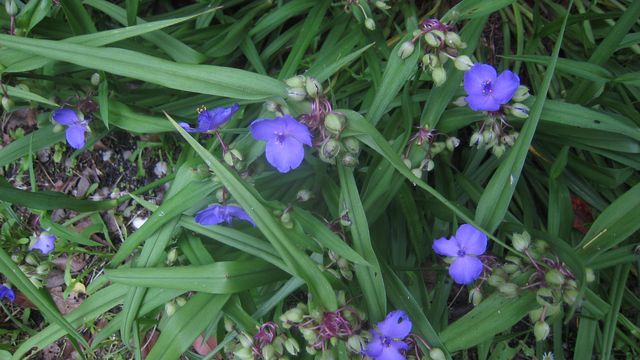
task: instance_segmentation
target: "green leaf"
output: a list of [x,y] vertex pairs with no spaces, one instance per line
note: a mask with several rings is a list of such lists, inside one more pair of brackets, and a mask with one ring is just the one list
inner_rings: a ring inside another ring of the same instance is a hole
[[456,20],[461,19],[472,19],[488,15],[512,4],[516,0],[463,0],[451,9],[443,16],[442,21],[448,21],[454,19]]
[[[610,71],[601,66],[587,62],[574,60],[563,58],[558,58],[557,67],[557,71],[563,73],[576,76],[588,80],[605,82],[610,81],[613,77]],[[549,56],[535,55],[524,55],[520,56],[505,56],[503,58],[545,65],[549,63],[551,59]]]
[[82,66],[152,83],[173,89],[240,99],[259,100],[275,96],[286,96],[286,85],[277,80],[261,75],[238,69],[207,65],[180,64],[140,53],[129,50],[114,48],[97,48],[80,45],[48,40],[21,38],[17,39],[13,36],[5,35],[0,35],[0,42],[3,46],[60,61],[64,61]]
[[65,14],[69,25],[75,34],[81,34],[94,33],[97,31],[95,26],[91,19],[91,17],[83,6],[81,0],[60,0],[60,3]]
[[36,152],[63,140],[65,137],[65,132],[54,132],[54,125],[47,125],[19,139],[12,142],[0,150],[0,167],[2,167],[29,154],[30,150],[31,149]]

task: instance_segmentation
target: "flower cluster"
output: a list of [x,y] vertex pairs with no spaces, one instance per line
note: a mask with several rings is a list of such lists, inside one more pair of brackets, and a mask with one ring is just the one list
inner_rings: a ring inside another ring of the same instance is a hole
[[372,359],[381,360],[395,360],[406,359],[404,353],[411,348],[407,341],[412,328],[412,323],[406,313],[401,310],[397,310],[388,314],[384,321],[378,323],[376,327],[371,330],[372,340],[368,343],[364,353]]

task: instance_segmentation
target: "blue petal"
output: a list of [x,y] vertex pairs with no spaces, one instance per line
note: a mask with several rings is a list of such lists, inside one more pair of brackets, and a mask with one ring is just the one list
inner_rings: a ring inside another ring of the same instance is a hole
[[11,301],[12,302],[16,301],[15,300],[15,292],[10,288],[4,285],[0,285],[0,299],[4,298],[5,297]]
[[66,139],[69,145],[73,148],[77,149],[81,149],[85,144],[85,137],[86,127],[79,125],[72,125],[67,128],[65,135],[66,135]]
[[235,104],[229,107],[221,107],[213,109],[200,112],[198,119],[198,131],[211,131],[215,130],[225,123],[229,121],[238,110],[240,105]]
[[240,207],[231,205],[227,205],[229,206],[226,206],[227,213],[232,217],[249,222],[250,223],[255,227],[256,225],[252,218]]
[[270,141],[278,139],[278,134],[284,134],[285,132],[284,123],[278,119],[282,118],[277,118],[275,119],[258,119],[254,121],[250,124],[250,131],[254,139],[262,141]]
[[35,241],[29,248],[31,251],[35,250],[40,250],[43,254],[47,254],[51,252],[55,248],[55,244],[56,236],[44,233],[37,237]]
[[188,123],[184,122],[179,122],[181,123],[178,123],[184,130],[191,133],[196,132],[203,132],[198,128],[192,128]]
[[473,256],[461,256],[463,257],[458,257],[450,267],[449,270],[449,274],[457,284],[466,285],[473,283],[481,274],[483,270],[483,264],[477,257]]
[[372,335],[373,335],[371,340],[367,345],[366,349],[364,350],[364,354],[372,358],[376,358],[378,356],[382,353],[383,349],[382,337],[374,330],[373,332],[372,330]]
[[496,70],[492,66],[485,64],[474,64],[469,70],[464,73],[464,88],[468,95],[483,95],[484,85],[487,82],[493,83],[496,79],[497,75]]
[[77,114],[74,110],[65,108],[60,109],[56,110],[52,113],[52,119],[58,123],[64,125],[69,126],[80,123]]
[[292,117],[288,115],[284,115],[282,118],[278,118],[284,123],[285,131],[286,135],[294,138],[305,145],[312,146],[311,138],[311,134],[307,126],[299,122]]
[[295,169],[300,166],[304,158],[304,151],[303,144],[294,138],[285,137],[282,141],[268,141],[265,149],[267,161],[281,173],[286,173],[293,169]]
[[497,78],[493,86],[493,90],[492,95],[500,104],[505,104],[509,102],[517,90],[520,84],[520,80],[517,74],[507,70],[500,74]]
[[412,324],[408,316],[404,311],[400,310],[396,310],[389,313],[386,317],[384,321],[378,323],[377,327],[381,335],[389,338],[402,340],[410,334],[412,328]]
[[493,96],[487,95],[468,95],[465,99],[471,109],[475,111],[496,111],[500,109],[500,104]]
[[215,204],[210,206],[205,209],[198,212],[195,217],[196,222],[202,225],[216,225],[226,221],[224,210],[223,206],[219,204]]
[[458,256],[458,252],[460,248],[459,244],[453,238],[449,240],[443,237],[434,241],[432,247],[435,252],[440,255],[453,257]]
[[488,239],[484,233],[477,229],[473,226],[469,224],[462,224],[458,229],[456,233],[455,238],[461,249],[465,251],[466,254],[477,255],[481,255],[485,253],[487,245]]

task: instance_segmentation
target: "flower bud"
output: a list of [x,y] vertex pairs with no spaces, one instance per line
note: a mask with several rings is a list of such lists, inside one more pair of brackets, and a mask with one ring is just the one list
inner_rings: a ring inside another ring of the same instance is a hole
[[346,150],[350,153],[356,155],[360,152],[360,141],[354,137],[349,137],[344,139],[343,140],[343,145]]
[[24,256],[21,254],[13,254],[12,253],[11,258],[13,262],[18,264],[22,262],[24,260]]
[[346,119],[344,115],[339,113],[334,112],[330,112],[325,116],[324,121],[324,125],[326,130],[332,134],[338,135],[342,132],[344,128],[346,123]]
[[544,309],[545,308],[541,307],[530,311],[528,314],[529,318],[530,318],[531,322],[536,322],[540,320]]
[[401,59],[405,59],[409,57],[414,51],[415,50],[415,46],[412,41],[405,41],[400,47],[398,51],[398,55]]
[[449,60],[449,57],[447,53],[443,51],[439,51],[441,52],[438,52],[438,56],[439,60],[442,65],[446,64]]
[[426,163],[426,164],[425,168],[427,172],[429,172],[433,170],[435,166],[435,164],[433,160],[429,159]]
[[462,97],[459,97],[455,100],[452,103],[456,106],[460,107],[464,107],[467,106],[467,103],[464,96],[460,96]]
[[347,347],[351,352],[359,354],[362,352],[366,345],[365,341],[361,336],[357,335],[353,335],[348,338],[347,343]]
[[406,158],[403,158],[403,162],[404,164],[407,168],[411,168],[412,167],[412,163],[410,159]]
[[303,75],[298,75],[292,77],[285,80],[285,82],[289,87],[294,88],[304,88],[306,85],[306,77]]
[[222,188],[217,189],[215,194],[216,198],[219,203],[224,203],[228,200],[229,196],[228,193],[225,188],[221,187]]
[[415,169],[411,169],[411,173],[416,177],[418,178],[422,178],[422,169],[420,168],[413,168]]
[[13,109],[15,105],[14,101],[10,98],[6,96],[3,96],[1,101],[3,109],[8,112],[13,110]]
[[372,31],[376,29],[376,26],[375,21],[371,18],[366,18],[364,22],[365,27],[369,30]]
[[509,135],[503,135],[500,139],[500,143],[506,146],[513,146],[515,139],[513,136]]
[[545,340],[548,336],[550,332],[550,327],[546,322],[542,321],[537,321],[534,326],[534,335],[536,339],[536,341],[541,341]]
[[237,162],[242,160],[242,156],[240,152],[236,149],[231,149],[231,150],[224,152],[223,157],[224,161],[230,166],[234,166]]
[[574,305],[576,302],[578,298],[579,292],[575,289],[568,289],[563,292],[563,301],[569,305]]
[[317,98],[322,95],[323,90],[322,86],[319,81],[315,78],[311,77],[307,77],[306,79],[305,88],[308,95],[313,98]]
[[559,302],[555,304],[552,304],[546,307],[546,313],[547,317],[550,317],[560,313],[562,309],[562,304],[563,303]]
[[238,336],[238,340],[239,340],[241,345],[245,348],[250,348],[253,346],[253,342],[251,336],[244,332],[243,332]]
[[39,265],[38,265],[35,270],[37,275],[43,275],[48,274],[50,269],[50,265],[48,263],[44,263]]
[[349,216],[348,211],[349,210],[345,209],[341,212],[340,219],[340,224],[345,227],[350,227],[352,224],[352,222]]
[[478,306],[483,299],[483,295],[480,289],[481,288],[475,287],[470,291],[469,296],[469,302],[471,302],[474,306]]
[[555,299],[552,290],[548,288],[541,288],[536,291],[536,299],[539,305],[544,306],[548,306],[555,303]]
[[91,75],[90,81],[93,86],[98,86],[100,83],[101,78],[99,73],[96,72]]
[[[314,355],[318,352],[317,351],[313,346],[309,345],[308,344],[305,348],[305,350],[308,354],[313,355]],[[313,342],[313,339],[309,340],[307,341],[309,342]]]
[[492,130],[488,129],[485,129],[482,133],[483,142],[488,146],[492,145],[495,139],[495,134]]
[[498,290],[504,295],[507,297],[516,297],[518,292],[518,288],[516,284],[512,283],[505,283],[498,286]]
[[341,163],[346,167],[352,168],[358,165],[358,159],[354,155],[350,153],[347,153],[343,155],[341,159]]
[[170,249],[167,255],[167,261],[166,259],[167,264],[171,265],[172,264],[176,261],[178,256],[177,249],[176,247]]
[[446,72],[444,68],[440,66],[433,69],[431,75],[435,86],[438,87],[442,85],[446,82],[447,78],[447,76]]
[[11,17],[16,16],[18,12],[18,7],[15,1],[13,0],[5,0],[5,7],[7,14]]
[[441,142],[435,142],[430,145],[431,154],[436,155],[443,151],[444,150],[446,146],[445,143]]
[[253,354],[251,349],[247,347],[244,347],[239,349],[234,352],[234,359],[245,360],[252,360],[254,359]]
[[388,10],[392,7],[385,3],[385,1],[377,0],[374,5],[378,8],[382,10]]
[[39,262],[35,255],[32,253],[28,253],[25,258],[25,262],[30,265],[35,266],[39,265]]
[[266,344],[262,349],[261,353],[264,360],[272,360],[276,358],[276,353],[273,345],[269,344]]
[[289,88],[287,91],[287,98],[293,101],[301,101],[305,99],[307,94],[304,88]]
[[463,48],[467,46],[463,42],[458,34],[454,32],[448,31],[445,35],[445,42],[448,47],[455,48]]
[[520,85],[513,96],[512,99],[517,102],[521,102],[525,100],[529,97],[530,97],[529,88],[523,85]]
[[172,301],[165,303],[165,312],[168,317],[171,317],[176,311],[176,306],[174,302]]
[[478,147],[484,144],[484,139],[482,133],[478,132],[474,132],[471,137],[470,140],[470,146],[476,146]]
[[283,316],[285,320],[290,322],[297,323],[301,322],[304,316],[304,312],[300,309],[296,307],[291,309],[290,309],[283,314]]
[[562,286],[565,280],[564,276],[560,271],[556,269],[552,269],[545,274],[545,282],[550,286],[556,288],[558,288]]
[[426,54],[422,57],[422,63],[427,67],[430,69],[441,66],[440,60],[439,59],[437,55],[430,53]]
[[341,148],[341,145],[337,140],[333,139],[329,139],[322,145],[321,150],[321,152],[324,157],[331,160],[335,159],[340,152]]
[[516,250],[520,252],[524,252],[529,246],[531,242],[531,237],[526,231],[522,233],[517,233],[513,234],[512,239],[513,246]]
[[437,30],[433,30],[429,32],[424,36],[424,37],[427,44],[432,47],[436,48],[440,47],[444,39],[444,35],[441,31]]
[[276,103],[272,101],[266,101],[264,104],[265,109],[270,112],[274,113],[279,112],[279,105]]
[[455,58],[454,64],[456,68],[457,69],[461,71],[466,71],[470,69],[473,65],[473,63],[470,58],[471,57],[464,55],[462,55]]
[[33,285],[37,288],[42,288],[43,284],[42,285],[42,280],[34,276],[30,276],[29,279]]
[[592,268],[586,268],[586,279],[587,283],[591,283],[591,282],[595,281],[595,276],[594,272]]
[[511,263],[507,263],[509,264],[504,264],[502,268],[509,274],[514,274],[517,270],[518,272],[519,268],[518,265]]
[[298,342],[293,338],[289,337],[284,343],[285,348],[288,353],[294,356],[300,351],[300,348]]
[[492,153],[498,158],[500,158],[505,152],[506,151],[506,147],[503,145],[494,145],[492,149]]
[[280,220],[284,227],[288,229],[292,229],[294,225],[291,219],[291,215],[289,211],[285,211],[280,217]]
[[510,113],[516,117],[521,118],[528,118],[530,110],[527,106],[521,103],[514,103],[510,108]]
[[505,280],[504,278],[496,274],[492,274],[488,279],[487,281],[490,286],[497,287],[503,284],[504,284]]
[[460,142],[460,141],[458,138],[454,137],[449,137],[446,141],[446,146],[449,151],[453,152],[455,148],[459,146]]
[[312,196],[312,194],[309,190],[305,189],[300,189],[302,190],[299,190],[296,196],[296,199],[300,202],[305,202],[309,200]]
[[444,353],[440,348],[432,347],[432,348],[429,352],[429,357],[433,360],[446,360],[445,354]]

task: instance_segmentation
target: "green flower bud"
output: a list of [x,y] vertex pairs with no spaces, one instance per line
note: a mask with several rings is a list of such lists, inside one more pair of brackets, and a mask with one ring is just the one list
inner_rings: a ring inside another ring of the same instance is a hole
[[444,40],[444,33],[438,30],[433,30],[429,32],[424,36],[424,37],[427,44],[432,47],[437,48],[439,48]]
[[294,88],[304,88],[306,85],[306,77],[303,75],[298,75],[292,77],[285,80],[285,82],[289,87]]
[[304,312],[300,309],[296,307],[297,308],[294,308],[290,309],[283,314],[283,316],[286,320],[287,321],[297,323],[301,322],[304,316]]
[[531,242],[531,237],[526,231],[522,233],[514,233],[512,237],[512,240],[513,246],[516,250],[520,252],[524,252],[529,246]]
[[487,129],[482,132],[483,141],[488,147],[490,143],[491,145],[495,140],[495,134],[492,130],[488,129]]
[[466,47],[458,34],[454,32],[448,31],[445,35],[445,42],[448,47],[455,48],[462,48]]
[[436,155],[443,151],[446,147],[445,143],[443,142],[435,142],[431,144],[430,145],[431,154]]
[[427,172],[429,172],[433,170],[435,166],[435,164],[433,160],[429,159],[426,163],[426,164],[425,168]]
[[497,287],[505,283],[505,279],[502,277],[496,274],[492,274],[488,279],[487,281],[490,286]]
[[263,347],[261,352],[262,354],[262,358],[265,360],[272,360],[276,358],[276,353],[273,345],[269,344],[268,344]]
[[366,18],[364,22],[365,27],[369,30],[372,31],[376,29],[376,25],[374,20],[370,18]]
[[512,255],[509,255],[505,257],[505,261],[520,266],[522,265],[522,261],[520,257]]
[[422,63],[427,67],[430,69],[433,69],[441,66],[441,63],[437,55],[430,53],[426,54],[422,57]]
[[413,42],[411,41],[405,41],[400,47],[398,51],[398,55],[401,59],[405,59],[409,57],[414,51],[415,50],[415,46]]
[[343,155],[341,159],[341,163],[346,167],[350,167],[352,168],[358,165],[358,159],[353,154],[347,153]]
[[423,173],[421,168],[413,168],[415,169],[411,169],[411,173],[416,177],[418,178],[422,178],[422,175]]
[[234,352],[234,359],[245,360],[252,360],[254,359],[252,351],[249,347],[244,347],[239,349]]
[[440,64],[444,65],[445,64],[449,61],[450,57],[449,59],[448,53],[447,53],[443,51],[439,51],[437,54],[440,62]]
[[507,297],[516,297],[518,293],[518,288],[516,284],[512,283],[505,283],[498,286],[498,290],[504,295]]
[[167,258],[166,263],[170,265],[174,263],[177,259],[178,255],[177,250],[175,247],[170,249],[167,255]]
[[180,296],[175,298],[175,301],[179,308],[183,306],[187,303],[187,301],[184,297]]
[[545,281],[548,285],[552,287],[557,288],[561,287],[564,283],[565,279],[564,275],[558,270],[556,269],[552,269],[545,274]]
[[360,141],[354,137],[349,137],[344,139],[343,140],[343,145],[346,150],[350,153],[357,155],[360,151]]
[[412,167],[412,163],[410,159],[406,158],[402,158],[404,159],[402,160],[404,164],[407,168],[411,168]]
[[446,360],[446,358],[444,352],[439,348],[433,347],[429,352],[429,357],[433,360]]
[[498,158],[500,158],[505,152],[506,151],[506,147],[503,145],[494,145],[492,149],[492,153]]
[[43,285],[42,280],[34,276],[33,276],[29,278],[29,279],[36,288],[42,288]]
[[22,262],[24,260],[24,256],[21,254],[13,254],[12,253],[11,258],[13,262],[18,264]]
[[537,321],[534,326],[534,335],[536,339],[536,341],[541,341],[545,340],[548,336],[550,332],[550,327],[546,322],[542,321]]
[[594,272],[592,268],[586,268],[586,279],[587,283],[591,283],[591,282],[595,281],[595,276]]
[[471,137],[470,140],[470,146],[475,146],[479,147],[484,144],[484,138],[481,132],[474,132]]
[[379,0],[377,1],[376,1],[374,5],[378,8],[382,10],[387,10],[391,9],[391,6],[390,6],[383,1]]
[[442,85],[446,82],[447,78],[446,70],[442,67],[437,67],[432,70],[432,71],[431,75],[435,86],[438,87]]
[[3,96],[1,101],[3,109],[8,112],[13,110],[13,109],[15,105],[14,101],[10,98],[6,96]]
[[579,292],[575,289],[568,289],[563,292],[563,300],[569,305],[574,305],[576,302],[578,298]]
[[464,96],[460,96],[462,97],[458,97],[455,101],[451,102],[456,106],[460,107],[464,107],[467,106],[467,103]]
[[295,339],[290,337],[284,342],[284,346],[287,352],[293,356],[297,355],[300,350],[299,344],[298,343]]
[[551,289],[547,288],[541,288],[537,290],[536,295],[536,299],[539,305],[544,306],[548,306],[555,303],[556,302],[553,293]]
[[365,340],[360,336],[356,335],[352,335],[354,336],[349,337],[347,341],[347,346],[348,350],[354,353],[360,354],[363,349],[365,348],[366,344]]
[[521,118],[528,118],[530,110],[527,106],[521,103],[514,103],[510,108],[510,113],[516,117]]
[[272,101],[266,101],[264,104],[265,109],[270,112],[274,113],[279,112],[279,105],[276,103]]
[[226,163],[230,166],[233,166],[238,163],[238,162],[243,160],[242,154],[236,149],[232,149],[228,151],[227,151],[223,154],[223,158]]
[[549,305],[546,309],[547,309],[546,312],[547,317],[550,317],[560,313],[562,309],[562,305],[559,301],[558,303]]
[[172,301],[165,303],[165,312],[168,317],[171,317],[176,311],[176,306],[174,302]]
[[454,137],[449,137],[446,141],[446,146],[449,151],[453,153],[454,149],[458,147],[460,143],[460,141],[458,138]]
[[99,73],[96,72],[91,75],[90,81],[93,86],[98,86],[100,83],[101,78]]
[[324,121],[324,125],[326,130],[332,134],[338,135],[342,132],[344,128],[346,123],[346,119],[344,115],[339,113],[331,112],[325,116]]
[[18,7],[15,1],[13,0],[5,0],[5,7],[7,14],[11,17],[16,16],[18,13]]
[[500,143],[506,146],[513,146],[515,139],[513,136],[509,135],[503,135],[500,139]]
[[244,332],[242,332],[238,337],[238,339],[243,347],[246,348],[250,348],[253,346],[253,342],[251,336]]
[[340,224],[345,227],[350,227],[352,224],[352,222],[349,216],[348,211],[346,208],[345,210],[343,210],[340,216]]
[[[308,344],[305,348],[305,350],[308,354],[313,355],[314,355],[318,352],[317,351],[313,346],[309,345]],[[311,342],[315,340],[313,339],[309,340],[306,341]]]
[[307,94],[304,88],[289,88],[287,91],[287,98],[293,101],[301,101],[305,99]]
[[291,219],[291,215],[290,212],[286,211],[281,215],[280,220],[284,227],[288,229],[292,229],[294,226],[294,225]]
[[528,314],[531,321],[532,322],[536,322],[540,320],[543,312],[544,310],[545,309],[541,307],[530,311]]
[[36,256],[32,253],[28,253],[25,258],[25,262],[30,265],[35,266],[39,265],[39,261]]
[[510,263],[508,264],[504,264],[502,268],[509,274],[512,274],[519,270],[519,269],[518,265]]
[[520,85],[517,89],[512,99],[517,102],[521,102],[525,100],[530,97],[529,88],[523,85]]
[[230,332],[232,332],[234,329],[235,331],[235,325],[234,323],[229,317],[225,316],[223,317],[225,331]]
[[456,68],[457,69],[461,71],[466,71],[470,69],[473,65],[473,63],[470,58],[471,57],[464,55],[460,55],[462,56],[459,56],[455,59],[454,64]]
[[49,273],[50,269],[50,265],[48,263],[44,263],[39,265],[38,265],[35,270],[37,275],[45,275]]
[[302,189],[300,190],[299,190],[296,196],[296,199],[300,202],[304,202],[308,201],[312,197],[312,193],[308,190],[306,189]]
[[341,144],[337,140],[333,139],[328,139],[322,146],[320,152],[322,160],[331,163],[333,163],[335,159],[338,155],[341,149]]
[[469,302],[471,302],[474,306],[478,306],[483,299],[483,295],[481,290],[479,289],[481,288],[476,287],[471,290],[469,294]]
[[307,77],[306,79],[305,88],[308,95],[313,98],[317,98],[322,95],[323,90],[322,86],[319,81],[315,78],[311,77]]

